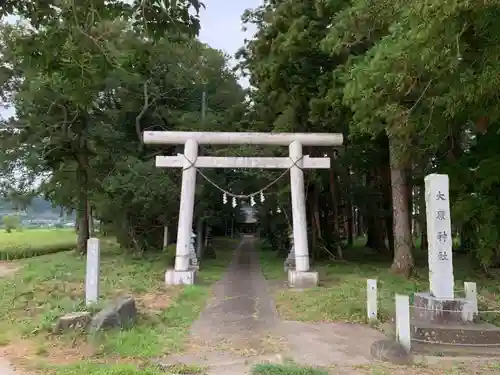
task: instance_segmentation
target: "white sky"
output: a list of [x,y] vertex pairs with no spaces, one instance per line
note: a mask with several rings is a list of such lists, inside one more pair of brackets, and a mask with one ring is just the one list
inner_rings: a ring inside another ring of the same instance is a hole
[[[206,9],[201,11],[201,25],[200,40],[214,48],[222,50],[233,56],[237,50],[242,46],[245,38],[250,38],[253,34],[255,30],[251,28],[245,33],[242,31],[241,16],[245,9],[250,8],[255,8],[262,4],[262,0],[204,0]],[[0,117],[7,117],[13,114],[13,110],[0,108]],[[242,79],[240,82],[243,86],[248,86],[248,82]]]

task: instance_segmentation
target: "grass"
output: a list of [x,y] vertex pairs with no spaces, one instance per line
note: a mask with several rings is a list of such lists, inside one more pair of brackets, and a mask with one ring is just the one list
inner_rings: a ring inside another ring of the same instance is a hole
[[495,362],[485,363],[472,363],[455,362],[445,361],[447,362],[432,364],[427,364],[423,362],[414,364],[410,366],[399,366],[382,363],[377,363],[364,365],[344,366],[340,368],[333,366],[327,369],[322,369],[310,367],[302,367],[292,362],[278,365],[272,364],[260,364],[252,367],[252,375],[326,375],[331,374],[374,375],[457,375],[480,374],[489,375],[498,374],[499,364]]
[[252,374],[255,375],[328,375],[327,371],[322,370],[310,367],[303,367],[293,364],[284,364],[280,365],[270,364],[257,364],[252,369]]
[[[312,268],[319,272],[321,286],[298,293],[295,291],[282,288],[275,293],[276,304],[282,319],[312,322],[314,321],[366,323],[366,279],[378,279],[378,305],[379,322],[386,322],[394,316],[394,293],[411,295],[415,292],[424,292],[429,289],[428,278],[428,269],[423,266],[416,268],[413,276],[409,279],[390,273],[389,268],[392,261],[370,249],[357,247],[346,251],[346,262],[326,262],[313,264]],[[475,281],[478,286],[479,310],[500,310],[500,276],[492,278],[483,277],[470,267],[468,259],[455,257],[454,262],[455,285],[457,289],[456,295],[463,295],[463,281]],[[286,276],[283,270],[283,260],[276,257],[275,253],[264,248],[261,254],[261,264],[263,272],[266,278],[272,280],[284,280]],[[481,319],[500,325],[500,314],[494,313],[480,314]],[[426,264],[425,260],[419,258],[417,264]],[[260,246],[265,248],[265,243]],[[416,252],[416,256],[422,255]]]
[[10,234],[0,230],[0,260],[9,260],[25,258],[54,253],[73,249],[76,244],[76,235],[74,229],[28,229],[21,231],[14,231]]
[[[58,253],[19,261],[20,271],[10,277],[0,278],[0,343],[7,346],[8,350],[17,352],[14,359],[25,360],[26,365],[42,368],[50,374],[61,375],[107,375],[158,374],[155,369],[138,372],[133,368],[150,358],[182,350],[189,327],[204,307],[213,282],[220,279],[231,257],[234,241],[214,238],[214,245],[218,250],[216,259],[204,261],[197,277],[197,285],[181,287],[169,287],[164,285],[164,274],[166,266],[172,257],[165,253],[136,258],[126,255],[110,241],[103,241],[101,252],[101,301],[108,301],[120,295],[133,295],[137,302],[140,314],[136,325],[127,330],[114,330],[91,337],[76,333],[59,336],[50,333],[52,325],[58,317],[68,312],[85,310],[84,301],[84,284],[85,260],[73,252]],[[113,366],[117,361],[134,364],[130,366]]]

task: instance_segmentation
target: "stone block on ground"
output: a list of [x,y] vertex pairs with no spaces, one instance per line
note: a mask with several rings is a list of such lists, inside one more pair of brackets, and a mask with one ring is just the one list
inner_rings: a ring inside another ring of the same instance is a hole
[[397,342],[393,340],[387,339],[375,341],[371,346],[371,354],[373,359],[384,362],[387,362],[398,365],[407,365],[411,363],[411,356],[405,349],[402,345]]
[[137,309],[135,301],[132,297],[121,297],[95,315],[90,325],[90,332],[94,332],[107,329],[116,328],[126,328],[132,325],[135,321],[137,314]]
[[60,317],[55,324],[53,328],[53,333],[59,333],[70,330],[85,330],[91,321],[92,319],[90,312],[72,312]]
[[303,272],[304,271],[288,270],[288,283],[291,288],[302,289],[313,288],[319,286],[319,279],[318,272],[311,271]]
[[466,324],[462,323],[455,323],[439,324],[416,320],[411,321],[412,331],[412,339],[431,344],[445,344],[460,346],[481,346],[485,348],[496,346],[500,347],[500,328],[488,323],[470,323]]
[[185,271],[177,271],[174,269],[167,269],[165,276],[165,281],[166,285],[191,285],[195,283],[197,268],[190,268]]

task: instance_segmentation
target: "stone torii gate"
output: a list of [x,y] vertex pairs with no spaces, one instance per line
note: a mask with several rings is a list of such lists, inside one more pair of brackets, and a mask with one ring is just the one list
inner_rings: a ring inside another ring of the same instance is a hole
[[[314,286],[318,284],[318,274],[309,270],[309,259],[303,169],[330,169],[330,158],[313,158],[303,155],[303,146],[341,146],[343,142],[343,134],[323,133],[258,133],[236,132],[192,132],[146,131],[143,135],[143,143],[148,144],[184,144],[184,154],[173,156],[156,156],[156,167],[183,168],[178,227],[175,267],[166,271],[165,282],[174,285],[194,283],[196,270],[189,266],[190,244],[192,230],[197,168],[251,168],[274,169],[290,169],[292,208],[293,235],[295,250],[295,270],[288,270],[288,278],[290,286],[301,287]],[[220,157],[198,156],[198,145],[269,145],[289,147],[289,157]]]

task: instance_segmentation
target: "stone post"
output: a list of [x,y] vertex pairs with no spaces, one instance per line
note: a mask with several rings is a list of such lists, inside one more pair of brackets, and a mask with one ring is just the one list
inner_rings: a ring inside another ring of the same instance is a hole
[[100,243],[98,238],[89,238],[87,241],[86,273],[85,286],[85,297],[86,305],[88,306],[94,303],[98,302],[99,296],[100,262]]
[[410,315],[410,311],[409,296],[405,295],[400,295],[396,294],[395,298],[396,306],[396,316],[395,320],[396,326],[396,337],[398,342],[404,347],[407,352],[410,352],[411,348],[411,336]]
[[378,309],[377,286],[377,279],[367,279],[367,317],[369,322],[372,323],[376,322],[378,319]]
[[165,225],[164,227],[163,244],[163,249],[165,249],[168,245],[168,225]]
[[290,270],[294,270],[296,266],[295,261],[295,249],[294,242],[293,233],[289,233],[290,245],[290,249],[286,259],[284,263],[284,271],[287,272]]
[[201,217],[198,221],[196,229],[197,231],[197,236],[196,234],[197,239],[196,244],[196,251],[198,260],[201,260],[203,251],[203,245],[204,241],[203,237],[204,227],[204,221]]
[[196,235],[193,231],[191,234],[190,253],[190,266],[197,268],[199,267],[198,262],[198,260],[195,247],[196,243]]

